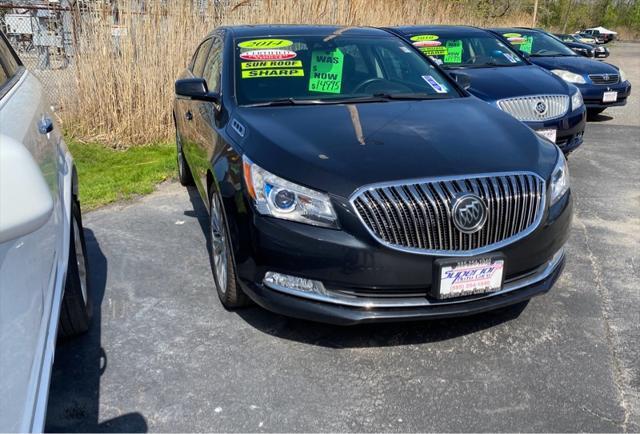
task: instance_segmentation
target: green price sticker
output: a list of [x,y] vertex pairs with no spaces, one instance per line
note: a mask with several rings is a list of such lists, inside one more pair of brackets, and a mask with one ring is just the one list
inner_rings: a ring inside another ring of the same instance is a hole
[[528,36],[524,37],[525,40],[519,47],[520,50],[529,54],[532,52],[533,38],[532,36]]
[[344,56],[340,49],[332,50],[316,50],[312,52],[312,56],[310,68],[309,91],[314,92],[333,93],[337,94],[341,92],[342,76],[344,60]]
[[444,63],[462,63],[462,56],[463,48],[461,40],[451,40],[446,42],[447,53],[444,59]]

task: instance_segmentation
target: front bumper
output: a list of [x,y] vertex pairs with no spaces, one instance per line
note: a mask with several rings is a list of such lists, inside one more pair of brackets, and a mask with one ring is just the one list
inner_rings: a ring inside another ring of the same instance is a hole
[[561,118],[543,122],[525,122],[528,126],[534,130],[552,129],[556,129],[557,133],[556,143],[564,154],[568,154],[583,144],[583,138],[586,122],[586,110],[584,106],[575,111],[570,112]]
[[[588,109],[595,108],[606,108],[616,106],[622,106],[626,105],[627,99],[631,92],[631,85],[629,81],[624,81],[626,82],[609,85],[581,84],[575,84],[581,91],[585,105]],[[616,102],[603,103],[603,93],[610,91],[614,91],[618,92],[618,98]]]
[[[493,252],[505,256],[505,284],[500,292],[439,301],[430,295],[436,259],[446,257],[397,251],[384,246],[375,240],[352,212],[345,207],[335,207],[343,226],[341,230],[327,229],[266,217],[253,213],[250,207],[242,233],[245,241],[235,253],[238,281],[247,295],[263,308],[285,315],[323,322],[346,325],[374,321],[399,321],[468,315],[514,304],[549,290],[560,274],[564,263],[563,246],[568,236],[572,211],[571,192],[546,212],[539,226],[529,235]],[[316,297],[312,294],[264,284],[264,277],[268,271],[320,281],[327,290],[326,297]]]

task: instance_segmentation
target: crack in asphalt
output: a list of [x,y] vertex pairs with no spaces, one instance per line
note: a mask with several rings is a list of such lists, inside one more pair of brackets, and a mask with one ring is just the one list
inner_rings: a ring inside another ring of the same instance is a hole
[[[612,374],[614,382],[619,398],[619,404],[623,411],[624,417],[622,421],[615,422],[624,432],[628,432],[628,426],[631,415],[630,405],[626,398],[627,394],[626,380],[620,357],[617,348],[615,331],[613,329],[610,317],[611,303],[611,299],[608,287],[603,284],[602,273],[597,259],[591,247],[589,235],[586,224],[581,220],[578,212],[575,212],[573,221],[579,225],[583,233],[588,259],[591,264],[594,276],[595,291],[601,295],[603,319],[605,330],[606,343],[612,358]],[[583,407],[581,409],[593,414],[602,419],[613,421],[602,416]]]

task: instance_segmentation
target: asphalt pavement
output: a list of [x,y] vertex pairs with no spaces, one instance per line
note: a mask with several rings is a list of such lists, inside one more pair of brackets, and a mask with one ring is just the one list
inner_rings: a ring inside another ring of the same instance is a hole
[[215,292],[206,249],[207,213],[196,192],[173,183],[161,185],[155,193],[132,202],[106,207],[83,216],[89,254],[94,312],[92,328],[86,336],[60,343],[57,349],[46,427],[49,431],[570,431],[611,432],[640,430],[640,44],[616,44],[608,61],[623,67],[636,87],[627,106],[607,110],[587,126],[584,145],[569,157],[575,212],[565,272],[550,293],[532,300],[526,308],[513,308],[461,319],[342,328],[286,318],[255,307],[230,313],[221,307]]

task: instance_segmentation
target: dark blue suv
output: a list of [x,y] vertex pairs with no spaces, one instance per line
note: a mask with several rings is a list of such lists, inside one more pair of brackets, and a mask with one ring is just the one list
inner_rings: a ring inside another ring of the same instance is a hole
[[506,40],[530,58],[531,62],[552,72],[580,89],[589,115],[592,116],[602,112],[609,107],[626,105],[627,99],[631,92],[631,83],[627,80],[624,72],[619,68],[610,64],[586,58],[577,54],[560,42],[541,31],[525,28],[500,28],[491,30]]
[[460,83],[465,85],[472,94],[510,114],[558,145],[567,154],[582,144],[586,117],[582,96],[578,89],[550,72],[531,63],[502,38],[484,29],[465,26],[404,26],[389,29],[413,44],[425,55],[437,63]]

